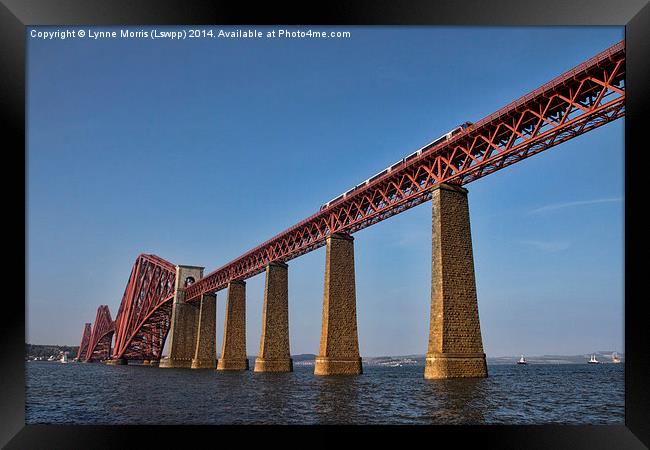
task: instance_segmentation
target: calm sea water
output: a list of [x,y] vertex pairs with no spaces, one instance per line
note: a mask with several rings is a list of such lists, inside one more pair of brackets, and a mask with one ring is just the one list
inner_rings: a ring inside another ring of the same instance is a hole
[[364,374],[356,377],[315,377],[311,366],[297,366],[291,374],[258,374],[251,371],[231,373],[202,370],[161,369],[147,366],[112,366],[76,363],[64,364],[32,361],[26,364],[26,420],[27,424],[46,423],[71,424],[493,424],[497,423],[516,424],[624,424],[624,364],[580,365],[489,365],[489,378],[433,381],[423,379],[423,366],[383,367],[364,366]]

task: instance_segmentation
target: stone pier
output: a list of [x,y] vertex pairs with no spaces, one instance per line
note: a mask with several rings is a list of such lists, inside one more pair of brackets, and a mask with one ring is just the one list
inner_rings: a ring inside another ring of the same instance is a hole
[[430,321],[430,329],[424,376],[428,379],[439,379],[465,377],[487,377],[487,369],[480,328],[477,300],[468,203],[467,190],[458,186],[440,184],[432,189],[432,275]]
[[255,362],[254,372],[291,372],[293,368],[290,352],[288,321],[288,266],[283,263],[272,263],[266,267],[266,279],[264,297],[262,329],[259,354]]
[[199,316],[199,305],[185,303],[183,289],[203,277],[203,267],[189,266],[177,266],[174,298],[173,303],[170,328],[168,336],[168,355],[159,361],[159,368],[190,368],[195,354],[195,347]]
[[218,361],[217,370],[248,370],[249,366],[246,351],[246,335],[245,304],[246,300],[245,281],[233,281],[229,283],[224,326],[224,334],[221,357]]
[[105,360],[105,364],[112,365],[127,365],[129,361],[123,358],[119,358],[121,359],[109,359]]
[[353,238],[349,235],[336,233],[327,238],[326,245],[326,259],[321,338],[319,354],[316,358],[314,371],[315,375],[354,375],[362,373],[362,362],[359,354],[356,309],[356,303]]
[[216,294],[204,294],[200,302],[199,318],[194,358],[191,364],[191,369],[216,369],[217,365],[216,350]]

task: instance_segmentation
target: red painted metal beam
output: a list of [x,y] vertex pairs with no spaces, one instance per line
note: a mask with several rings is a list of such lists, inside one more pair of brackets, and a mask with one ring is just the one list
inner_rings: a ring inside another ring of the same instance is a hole
[[76,358],[74,359],[79,360],[85,358],[87,352],[88,346],[92,332],[91,323],[86,323],[84,327],[84,331],[83,332],[81,341]]
[[110,311],[107,305],[100,305],[97,311],[96,317],[89,340],[88,347],[84,361],[98,361],[109,359],[112,339],[114,331],[114,323],[111,317]]
[[115,322],[115,345],[112,355],[112,359],[160,359],[162,348],[170,326],[171,310],[175,284],[176,270],[175,266],[169,262],[155,255],[147,255],[143,254],[138,256],[133,266],[130,277],[125,290]]
[[426,147],[420,155],[407,161],[362,187],[206,276],[187,288],[185,294],[186,301],[197,301],[203,293],[215,292],[226,287],[230,281],[246,279],[259,273],[271,262],[285,262],[324,245],[327,236],[337,232],[352,233],[420,204],[430,199],[432,186],[442,182],[463,185],[624,116],[625,104],[625,42],[620,42],[481,120],[448,140]]

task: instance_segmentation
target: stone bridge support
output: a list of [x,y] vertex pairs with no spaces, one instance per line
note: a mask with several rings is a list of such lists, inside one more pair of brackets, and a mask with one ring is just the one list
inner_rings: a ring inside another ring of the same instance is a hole
[[430,321],[430,330],[424,376],[428,379],[439,379],[465,377],[487,377],[487,369],[480,328],[477,300],[467,190],[459,186],[440,184],[433,188],[432,195],[432,275]]
[[222,353],[217,365],[217,370],[249,370],[249,365],[246,352],[246,322],[245,317],[246,285],[244,281],[233,281],[229,283],[224,328],[224,335],[222,349]]
[[349,235],[336,233],[326,239],[326,258],[322,324],[319,355],[316,357],[314,374],[319,375],[353,375],[362,373],[362,361],[359,354],[356,309],[356,303],[353,238]]
[[266,267],[266,276],[261,336],[259,353],[255,363],[254,372],[290,372],[294,369],[290,355],[288,313],[288,265],[283,263],[272,263]]
[[195,353],[196,335],[199,316],[199,305],[189,304],[184,302],[184,291],[181,289],[191,284],[203,276],[204,267],[188,266],[177,266],[175,286],[175,293],[172,310],[170,330],[168,336],[168,355],[160,361],[159,367],[164,368],[190,368]]
[[191,369],[216,369],[217,365],[216,350],[216,294],[204,294],[201,299],[200,304],[197,334],[196,339],[195,353],[191,365]]

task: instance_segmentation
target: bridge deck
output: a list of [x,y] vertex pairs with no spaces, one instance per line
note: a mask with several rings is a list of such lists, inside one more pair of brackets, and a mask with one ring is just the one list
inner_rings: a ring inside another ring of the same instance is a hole
[[215,292],[226,287],[230,281],[246,279],[260,273],[270,262],[286,262],[324,245],[327,236],[337,232],[352,233],[427,201],[433,184],[444,182],[463,185],[623,116],[625,92],[625,42],[620,42],[477,122],[473,126],[448,140],[425,148],[421,155],[399,165],[392,170],[244,254],[209,274],[185,290],[186,301],[196,301],[204,293]]

